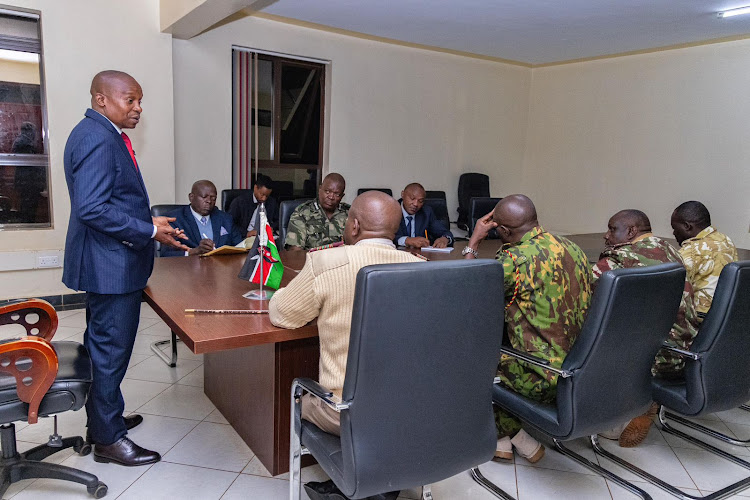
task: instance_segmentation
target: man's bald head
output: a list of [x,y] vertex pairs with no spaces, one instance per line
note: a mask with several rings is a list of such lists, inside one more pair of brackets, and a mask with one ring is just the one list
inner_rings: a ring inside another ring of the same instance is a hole
[[141,105],[143,94],[141,87],[133,77],[126,73],[114,70],[105,70],[94,76],[90,88],[92,108],[106,117],[120,129],[133,128],[138,124],[142,110]]
[[497,224],[497,231],[504,243],[511,243],[519,241],[522,236],[533,228],[538,226],[537,214],[535,206],[531,199],[524,195],[520,194],[514,194],[501,199],[496,206],[493,212],[493,219]]
[[210,180],[199,180],[194,183],[188,196],[190,203],[190,205],[194,211],[202,216],[208,216],[214,209],[217,197],[217,191],[215,186]]
[[353,244],[363,239],[376,238],[384,238],[390,240],[394,238],[400,224],[402,215],[400,206],[396,200],[381,191],[368,191],[356,197],[350,208],[344,232],[344,239],[347,244]]
[[651,225],[648,216],[642,211],[635,209],[626,209],[618,212],[609,219],[608,226],[608,230],[604,237],[606,245],[611,246],[629,242],[641,235],[651,232]]

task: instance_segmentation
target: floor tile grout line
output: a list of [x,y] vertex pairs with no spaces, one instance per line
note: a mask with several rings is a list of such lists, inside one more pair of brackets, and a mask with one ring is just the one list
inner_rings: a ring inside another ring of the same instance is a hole
[[[697,483],[683,463],[673,447],[670,444],[670,449],[677,459],[680,464],[683,468],[688,476],[695,486],[696,490],[700,491],[700,489],[697,484]],[[675,436],[679,439],[683,439],[677,436]]]
[[224,498],[224,497],[234,484],[240,478],[242,474],[241,475],[241,471],[237,476],[220,495],[218,500],[220,500]]
[[145,468],[145,470],[126,487],[115,499],[116,500],[120,498],[139,480],[145,475],[145,473],[149,471],[155,464],[149,464],[149,466]]
[[[221,472],[232,473],[237,474],[241,474],[241,472],[233,471],[211,467],[199,465],[190,464],[168,460],[163,457],[160,463],[168,463],[176,465],[191,467]],[[246,464],[241,468],[243,469],[248,465]]]

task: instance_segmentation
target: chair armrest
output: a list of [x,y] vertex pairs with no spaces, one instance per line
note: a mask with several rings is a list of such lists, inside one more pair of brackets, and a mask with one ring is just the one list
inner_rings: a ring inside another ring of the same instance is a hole
[[[33,336],[43,338],[50,341],[55,334],[58,324],[58,320],[56,312],[53,306],[44,300],[36,299],[25,300],[7,304],[0,307],[0,325],[19,324],[25,328],[28,336]],[[38,320],[32,323],[29,321],[31,313],[38,315]]]
[[349,408],[350,404],[347,402],[342,402],[340,398],[331,391],[324,387],[314,380],[307,378],[297,378],[293,381],[292,388],[292,392],[295,398],[301,397],[304,391],[321,400],[327,405],[338,412]]
[[699,360],[703,357],[700,353],[696,353],[677,348],[666,344],[662,344],[661,349],[664,349],[685,358],[691,359],[695,361]]
[[535,357],[523,352],[504,346],[501,349],[501,354],[508,355],[527,363],[540,367],[546,371],[550,371],[557,374],[563,378],[568,378],[573,376],[573,372],[552,367],[548,361]]
[[0,345],[0,372],[14,376],[17,386],[16,390],[20,400],[29,404],[28,419],[29,424],[37,423],[40,403],[53,383],[57,374],[59,365],[57,355],[52,345],[46,340],[33,336]]

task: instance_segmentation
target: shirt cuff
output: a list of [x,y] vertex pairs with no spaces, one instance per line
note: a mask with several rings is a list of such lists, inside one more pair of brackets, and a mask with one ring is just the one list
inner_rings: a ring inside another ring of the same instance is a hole
[[407,238],[406,236],[402,236],[397,240],[398,246],[405,246],[405,241]]
[[155,225],[153,225],[153,230],[152,232],[151,239],[155,239],[154,238],[157,232],[157,226]]
[[189,256],[189,251],[185,251],[184,254],[185,256]]

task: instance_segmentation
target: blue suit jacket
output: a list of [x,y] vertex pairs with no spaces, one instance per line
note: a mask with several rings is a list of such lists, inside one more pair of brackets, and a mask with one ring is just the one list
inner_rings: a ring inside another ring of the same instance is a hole
[[[218,209],[214,208],[210,215],[211,224],[213,233],[213,240],[217,248],[224,245],[235,245],[244,240],[243,233],[233,224],[232,217],[228,214]],[[187,205],[179,209],[170,213],[169,217],[175,217],[177,220],[170,224],[174,227],[179,228],[184,230],[188,240],[180,240],[187,246],[193,248],[197,247],[203,238],[189,205]],[[162,244],[160,252],[161,257],[174,256],[184,256],[184,251]]]
[[64,167],[71,203],[71,211],[66,240],[63,276],[63,283],[71,289],[104,294],[120,294],[133,292],[145,287],[153,267],[154,243],[151,238],[153,228],[147,191],[139,171],[135,167],[123,139],[105,117],[89,108],[83,120],[76,125],[67,141],[64,154]]
[[[453,244],[454,238],[452,234],[442,221],[437,219],[432,208],[428,205],[424,205],[414,216],[415,236],[423,236],[427,232],[431,243],[442,236],[446,236],[450,241],[449,245]],[[407,232],[405,221],[402,216],[399,229],[394,239],[394,243],[398,245],[398,241],[402,236],[411,237]],[[403,200],[399,200],[400,205]]]

